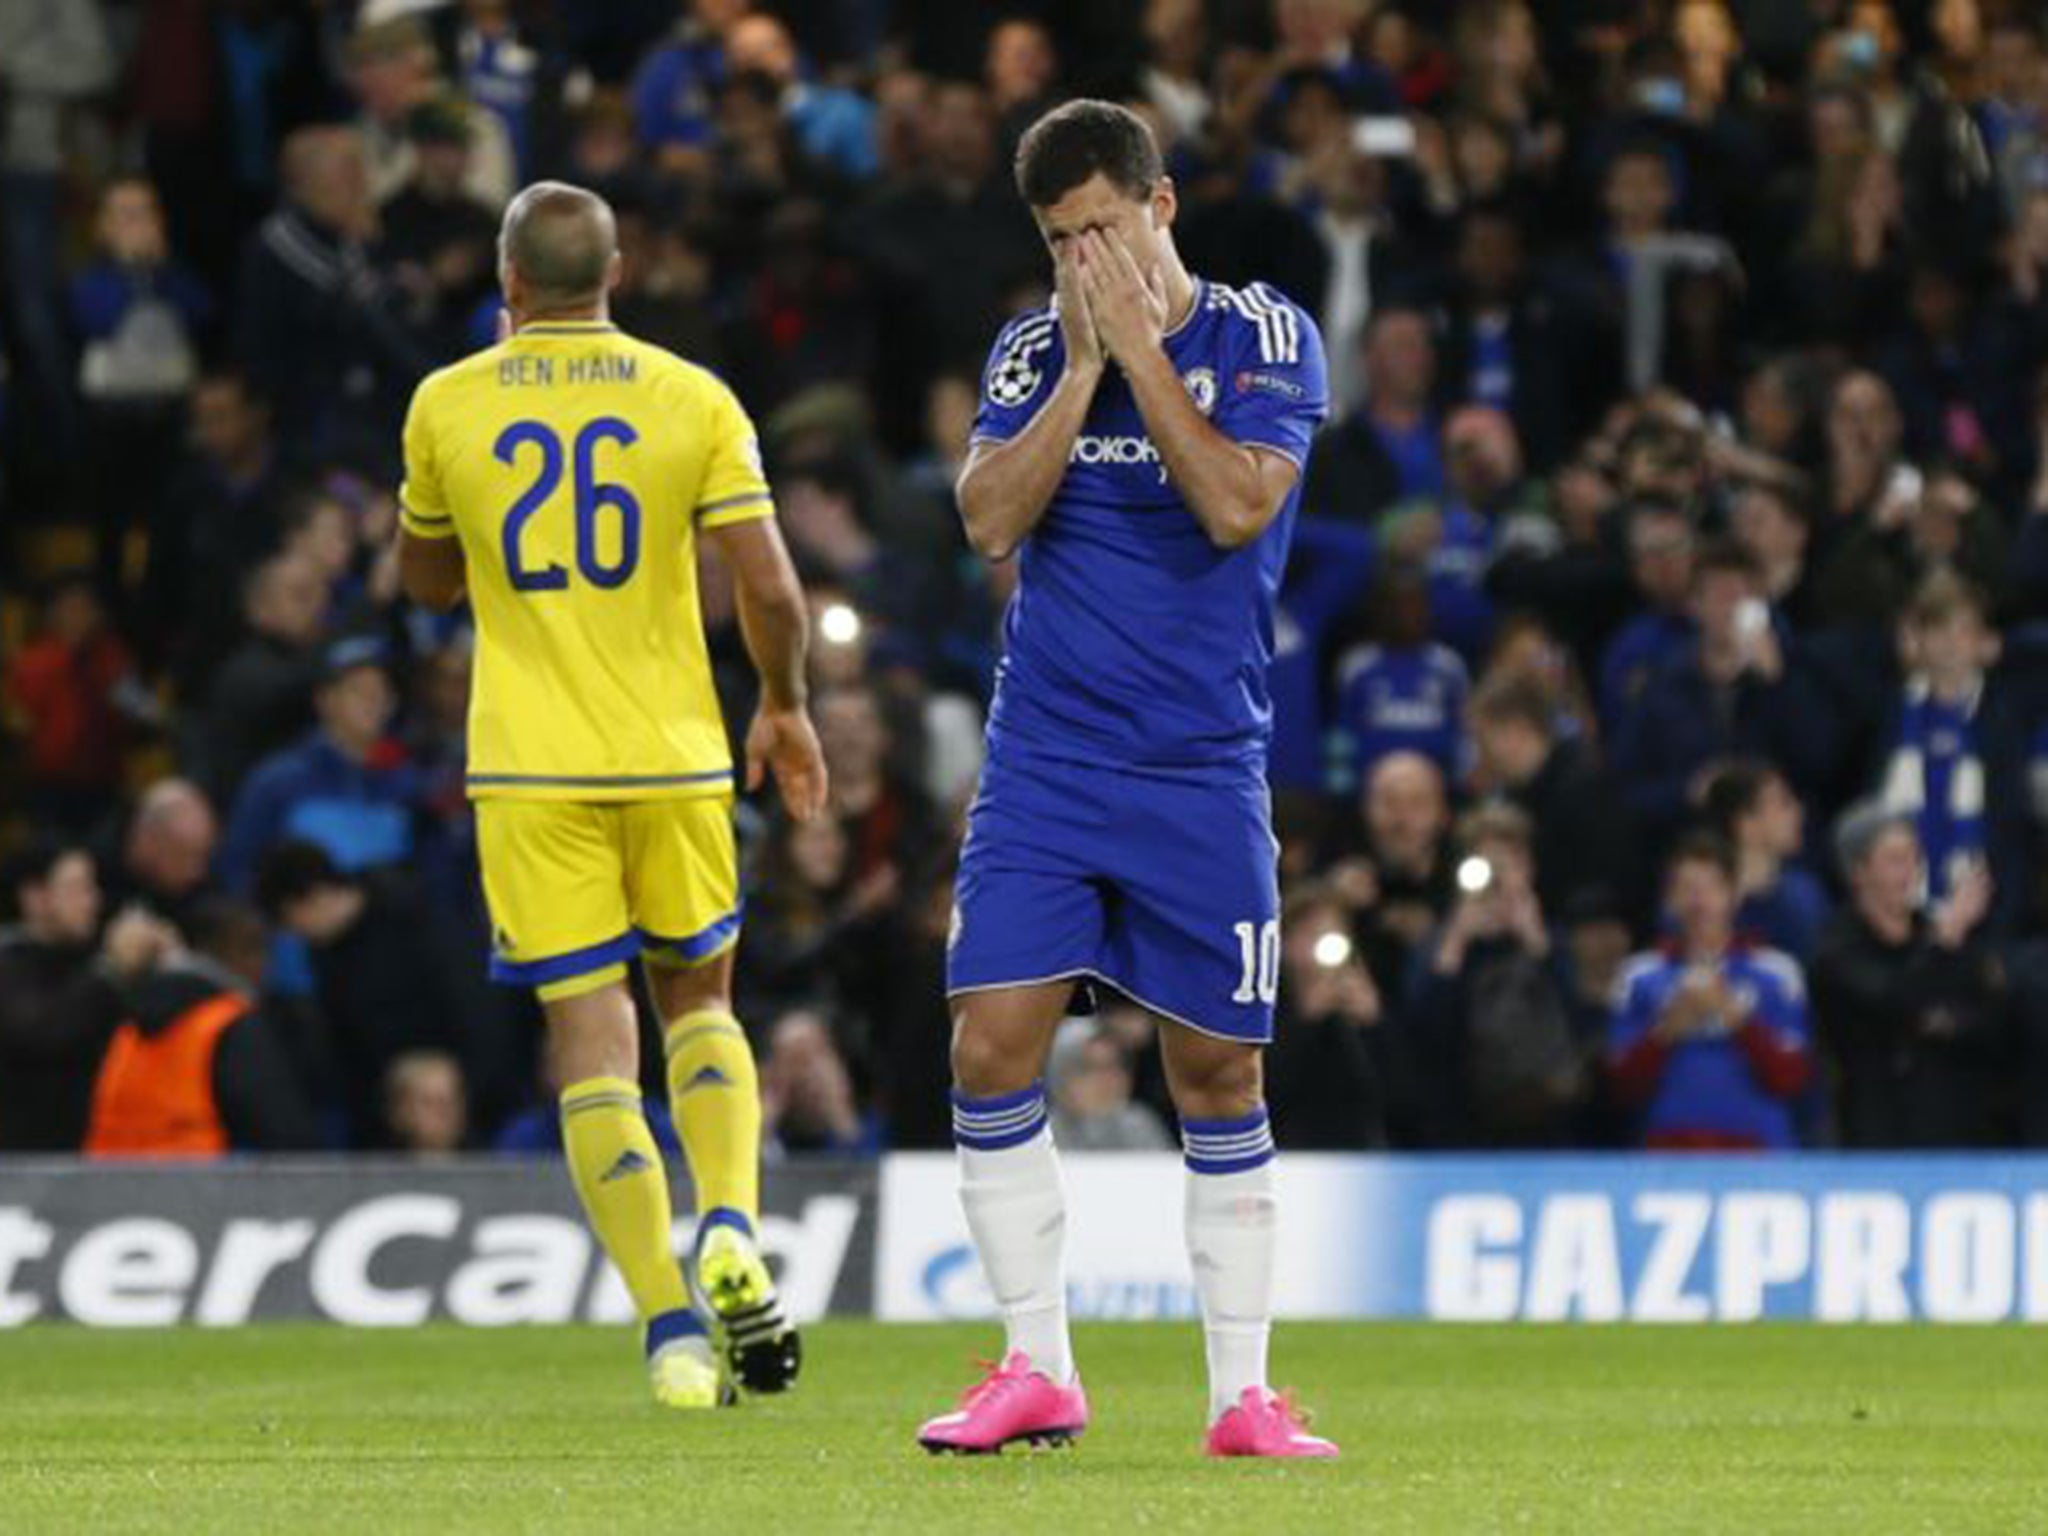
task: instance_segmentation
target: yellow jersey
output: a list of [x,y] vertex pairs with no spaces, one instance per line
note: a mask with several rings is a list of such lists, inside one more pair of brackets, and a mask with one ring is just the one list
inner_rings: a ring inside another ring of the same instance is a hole
[[696,531],[773,515],[754,428],[731,391],[707,371],[600,322],[536,322],[498,345],[431,374],[414,394],[404,431],[403,525],[416,537],[460,539],[478,636],[468,734],[470,797],[640,801],[731,792],[732,760],[703,635],[696,578]]

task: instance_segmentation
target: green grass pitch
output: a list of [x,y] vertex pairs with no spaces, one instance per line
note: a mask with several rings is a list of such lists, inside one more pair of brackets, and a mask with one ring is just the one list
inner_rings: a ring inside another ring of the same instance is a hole
[[717,1532],[724,1536],[819,1532],[1051,1533],[1538,1532],[2048,1532],[2048,1330],[1295,1325],[1280,1330],[1275,1374],[1297,1386],[1347,1453],[1337,1465],[1211,1464],[1198,1457],[1200,1341],[1192,1325],[1084,1327],[1078,1340],[1097,1424],[1077,1448],[972,1460],[929,1458],[911,1444],[913,1426],[961,1386],[988,1330],[839,1323],[812,1330],[807,1378],[794,1395],[716,1414],[670,1415],[646,1401],[627,1335],[586,1329],[369,1333],[310,1327],[116,1334],[41,1327],[0,1336],[0,1530],[10,1533],[471,1532]]

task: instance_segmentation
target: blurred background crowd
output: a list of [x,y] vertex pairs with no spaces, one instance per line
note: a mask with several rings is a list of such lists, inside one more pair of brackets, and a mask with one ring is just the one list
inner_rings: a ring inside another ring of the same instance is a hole
[[[750,896],[738,978],[778,1156],[947,1144],[944,958],[953,862],[1013,571],[969,556],[951,502],[989,343],[1004,318],[1046,298],[1048,265],[1008,174],[1015,138],[1043,107],[1076,93],[1126,101],[1155,125],[1180,191],[1179,246],[1200,275],[1273,282],[1321,320],[1334,412],[1311,461],[1278,623],[1273,767],[1286,908],[1270,1098],[1283,1146],[1365,1148],[2048,1144],[2048,31],[2021,0],[1050,0],[1011,7],[938,0],[361,0],[0,0],[0,635],[6,726],[0,793],[9,928],[0,941],[0,1149],[57,1152],[105,1142],[94,1100],[107,1063],[213,1005],[211,1083],[231,1147],[545,1151],[556,1138],[530,1001],[483,981],[488,934],[461,782],[469,634],[401,602],[390,553],[399,419],[419,378],[492,337],[495,220],[517,184],[555,175],[600,189],[621,214],[620,324],[720,371],[760,422],[782,521],[814,600],[814,708],[833,774],[832,815],[805,828],[742,806]],[[1164,1090],[1146,1016],[1107,995],[1063,1027],[1049,1070],[1063,1145],[1169,1146]],[[727,582],[707,563],[706,610],[730,721],[752,708]]]

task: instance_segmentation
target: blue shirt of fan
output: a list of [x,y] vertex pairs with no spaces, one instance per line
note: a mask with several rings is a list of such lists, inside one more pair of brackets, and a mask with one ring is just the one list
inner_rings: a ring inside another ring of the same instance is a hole
[[1440,505],[1442,538],[1426,559],[1433,634],[1469,660],[1478,661],[1491,642],[1496,612],[1483,584],[1492,559],[1494,528],[1490,518],[1447,496]]
[[[1272,723],[1267,671],[1275,652],[1275,605],[1297,513],[1300,481],[1261,536],[1235,551],[1213,544],[1169,479],[1126,381],[1113,365],[1105,370],[1048,509],[1021,548],[1018,586],[1004,620],[1005,646],[988,728],[992,753],[1015,747],[1035,755],[1126,769],[1226,776],[1263,770]],[[1165,350],[1196,406],[1230,439],[1304,463],[1315,431],[1327,414],[1327,382],[1321,338],[1310,316],[1262,283],[1239,290],[1198,280],[1192,310],[1165,339]],[[1049,306],[1016,318],[999,335],[987,367],[973,436],[983,442],[1008,441],[1026,428],[1062,375],[1064,352],[1057,316]]]
[[1466,666],[1457,654],[1439,643],[1408,647],[1365,646],[1345,665],[1338,709],[1340,727],[1349,738],[1356,775],[1361,782],[1380,759],[1399,751],[1417,752],[1433,760],[1450,780],[1458,778],[1464,767],[1464,709],[1470,685]]
[[1433,415],[1426,415],[1411,426],[1396,429],[1374,421],[1372,430],[1394,468],[1401,498],[1439,496],[1445,488],[1445,470],[1438,437],[1439,423]]
[[[1777,950],[1744,946],[1731,950],[1716,966],[1741,1010],[1739,1018],[1714,1021],[1713,1026],[1672,1046],[1661,1080],[1644,1113],[1641,1129],[1645,1136],[1708,1133],[1747,1140],[1760,1147],[1780,1149],[1798,1145],[1792,1105],[1766,1091],[1756,1080],[1734,1031],[1751,1023],[1773,1033],[1781,1046],[1801,1051],[1812,1049],[1803,974],[1795,960]],[[1620,1056],[1650,1031],[1692,967],[1670,953],[1653,952],[1633,957],[1617,982],[1619,1002],[1610,1020],[1609,1055]]]

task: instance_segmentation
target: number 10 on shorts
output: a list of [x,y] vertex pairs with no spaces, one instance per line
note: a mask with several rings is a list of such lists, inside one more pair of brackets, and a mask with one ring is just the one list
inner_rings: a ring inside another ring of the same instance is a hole
[[1260,924],[1244,920],[1233,925],[1239,943],[1242,965],[1242,978],[1231,1000],[1239,1004],[1261,1003],[1271,1005],[1277,998],[1280,964],[1280,923],[1276,919]]

